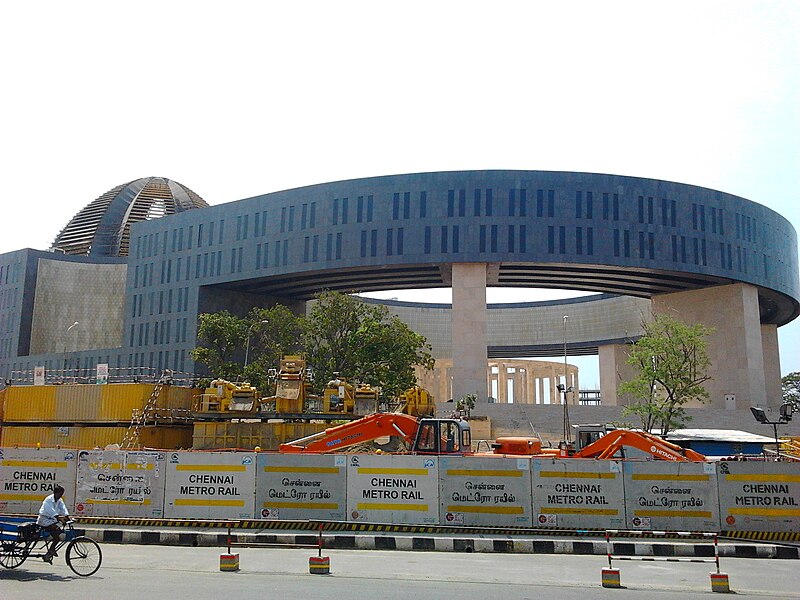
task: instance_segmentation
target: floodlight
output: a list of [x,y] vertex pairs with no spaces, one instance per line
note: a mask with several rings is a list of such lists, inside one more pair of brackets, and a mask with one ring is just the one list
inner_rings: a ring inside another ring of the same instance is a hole
[[764,424],[768,424],[768,419],[764,410],[764,409],[756,407],[749,407],[754,417],[759,423]]

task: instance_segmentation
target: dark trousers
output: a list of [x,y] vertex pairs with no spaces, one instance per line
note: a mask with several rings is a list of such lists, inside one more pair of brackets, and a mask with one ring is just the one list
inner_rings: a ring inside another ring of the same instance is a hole
[[62,530],[58,523],[54,523],[47,526],[42,527],[42,529],[46,530],[50,535],[52,539],[48,553],[49,554],[55,555],[56,551],[56,546],[59,541],[61,537]]

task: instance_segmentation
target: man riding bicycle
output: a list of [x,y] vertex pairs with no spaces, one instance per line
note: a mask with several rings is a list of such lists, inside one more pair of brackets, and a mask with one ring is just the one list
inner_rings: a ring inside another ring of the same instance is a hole
[[49,533],[52,539],[50,546],[43,558],[44,561],[52,564],[53,557],[57,556],[56,547],[61,538],[62,529],[59,526],[59,521],[65,521],[69,515],[65,504],[62,498],[64,492],[64,488],[56,483],[53,489],[53,493],[45,498],[38,513],[37,524]]

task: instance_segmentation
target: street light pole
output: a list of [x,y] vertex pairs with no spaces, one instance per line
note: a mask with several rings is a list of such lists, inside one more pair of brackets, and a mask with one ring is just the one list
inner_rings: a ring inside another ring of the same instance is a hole
[[564,384],[560,388],[562,392],[563,413],[563,439],[568,445],[571,441],[571,429],[568,411],[567,395],[573,389],[569,384],[567,357],[567,324],[569,316],[563,316],[563,337],[564,359]]
[[263,320],[258,323],[254,323],[250,325],[247,332],[246,347],[246,351],[245,353],[243,369],[247,368],[249,355],[250,339],[252,332],[253,328],[258,325],[267,324],[269,320]]

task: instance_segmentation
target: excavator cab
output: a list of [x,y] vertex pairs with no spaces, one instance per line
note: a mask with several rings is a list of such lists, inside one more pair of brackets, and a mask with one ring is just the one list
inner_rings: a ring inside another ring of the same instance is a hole
[[414,442],[412,452],[419,454],[463,454],[471,452],[471,432],[468,424],[464,421],[452,419],[421,419]]

